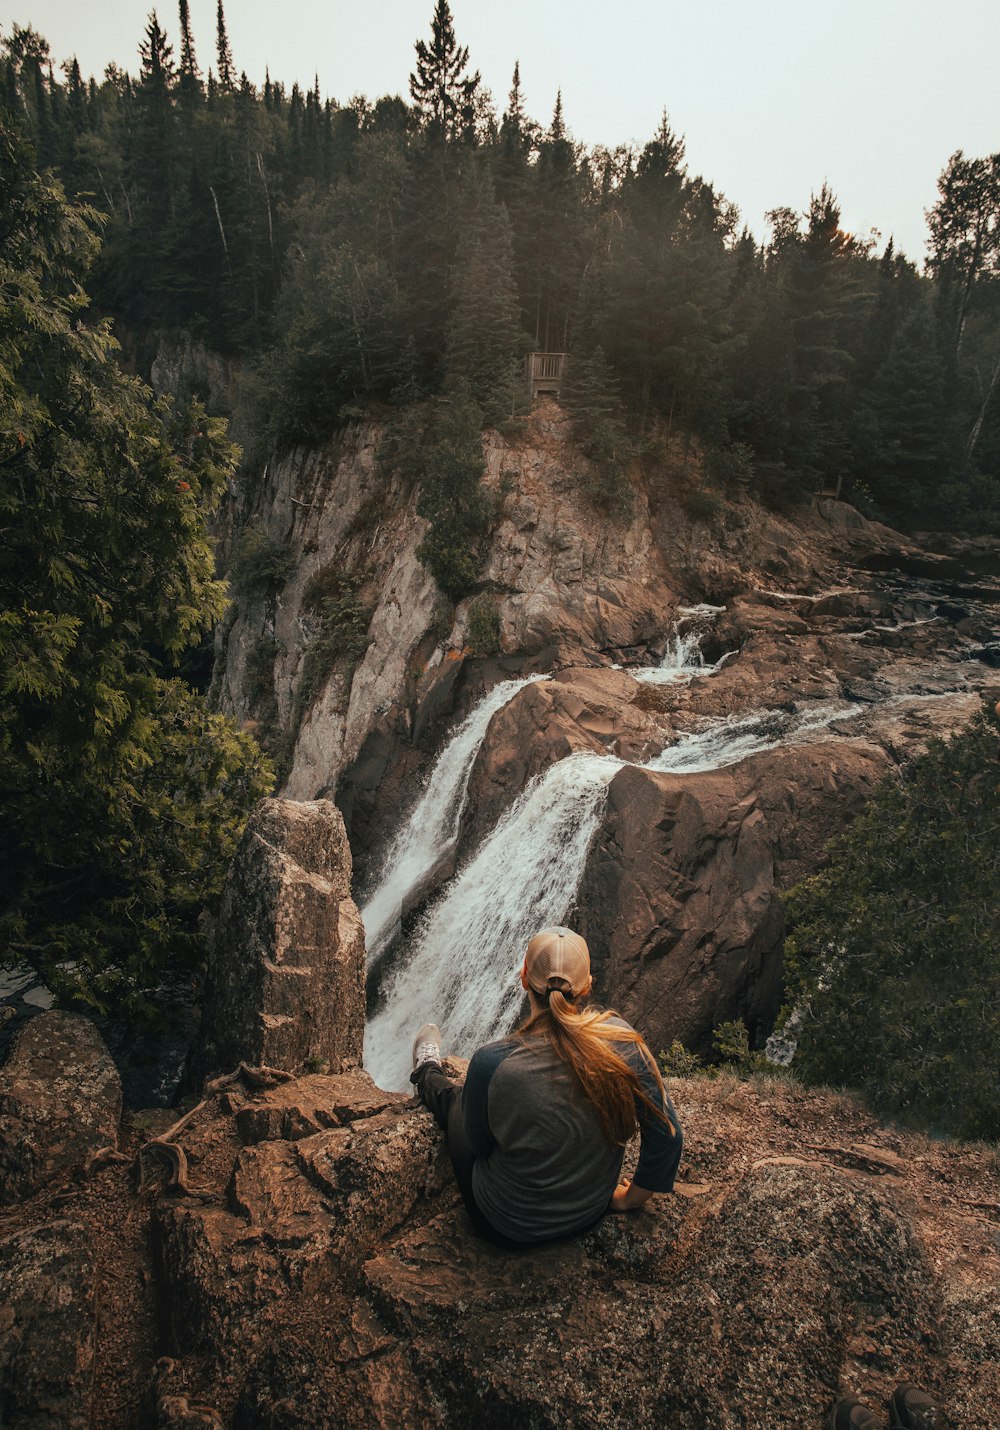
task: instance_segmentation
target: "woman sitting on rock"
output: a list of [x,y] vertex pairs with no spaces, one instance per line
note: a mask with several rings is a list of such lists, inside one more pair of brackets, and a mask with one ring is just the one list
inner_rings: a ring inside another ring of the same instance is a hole
[[[531,1006],[527,1021],[511,1036],[484,1046],[473,1055],[464,1084],[451,1081],[441,1067],[441,1034],[433,1023],[422,1027],[414,1040],[412,1083],[446,1135],[462,1199],[480,1232],[505,1247],[525,1247],[587,1230],[608,1211],[625,1212],[642,1206],[653,1193],[671,1191],[681,1154],[682,1136],[677,1116],[651,1054],[641,1036],[616,1014],[582,1005],[592,986],[588,946],[580,935],[560,927],[543,930],[529,942],[520,976]],[[634,1179],[619,1184],[625,1144],[638,1129],[642,1138]]]

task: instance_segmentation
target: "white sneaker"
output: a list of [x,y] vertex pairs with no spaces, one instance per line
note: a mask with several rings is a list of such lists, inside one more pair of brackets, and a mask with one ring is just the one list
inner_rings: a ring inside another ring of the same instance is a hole
[[431,1063],[440,1065],[442,1056],[441,1049],[441,1034],[439,1028],[433,1024],[425,1024],[419,1030],[414,1040],[412,1054],[414,1072],[424,1064]]

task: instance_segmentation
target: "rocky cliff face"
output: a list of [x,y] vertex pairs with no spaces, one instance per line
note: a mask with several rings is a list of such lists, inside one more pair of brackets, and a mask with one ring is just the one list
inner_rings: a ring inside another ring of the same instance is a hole
[[[407,919],[475,852],[536,778],[568,755],[588,750],[621,761],[586,869],[565,902],[592,939],[602,995],[642,1021],[654,1042],[707,1040],[714,1022],[738,1015],[762,1034],[780,1003],[781,890],[818,866],[826,842],[858,812],[878,777],[968,718],[1000,659],[995,613],[1000,587],[981,548],[933,552],[829,499],[786,519],[739,501],[721,507],[709,525],[690,522],[685,512],[686,478],[668,464],[637,475],[633,519],[608,521],[578,496],[580,458],[559,405],[543,401],[515,440],[487,434],[485,483],[497,499],[498,524],[482,576],[499,621],[499,653],[488,658],[471,653],[469,601],[448,610],[415,554],[425,530],[403,478],[379,457],[381,429],[357,425],[324,451],[300,451],[268,466],[253,492],[243,488],[230,513],[235,526],[254,524],[293,558],[287,583],[242,589],[219,645],[215,690],[218,703],[253,725],[266,705],[290,731],[285,793],[296,799],[334,797],[344,813],[358,866],[359,903],[377,887],[381,859],[414,802],[449,729],[498,680],[535,672],[553,677],[526,687],[493,716],[468,777],[456,838],[401,904]],[[359,602],[371,611],[368,645],[355,667],[336,661],[318,677],[308,655],[317,630],[309,589],[326,573],[352,573]],[[716,726],[724,733],[744,719],[773,723],[778,736],[766,752],[751,742],[752,759],[672,773],[655,768],[657,755]],[[706,601],[717,608],[701,643],[711,674],[651,683],[641,675],[665,655],[688,603]],[[812,721],[818,730],[801,741],[796,728]]]
[[[454,707],[456,673],[447,669],[468,657],[468,601],[450,613],[415,554],[426,529],[403,482],[377,460],[381,429],[361,425],[323,452],[300,451],[269,465],[252,493],[243,491],[230,516],[235,527],[253,522],[293,555],[293,575],[279,591],[258,591],[240,597],[221,644],[215,691],[219,704],[241,718],[255,719],[260,702],[255,665],[263,648],[271,653],[278,715],[283,725],[296,718],[293,706],[312,626],[304,598],[311,578],[327,568],[357,573],[372,607],[369,647],[346,684],[343,669],[333,669],[313,695],[297,737],[285,792],[296,799],[331,793],[372,735],[407,740],[425,723],[428,703],[440,717],[442,682]],[[569,438],[569,422],[554,403],[539,408],[524,435],[513,442],[487,433],[484,484],[496,497],[500,515],[482,585],[497,601],[501,625],[500,648],[522,666],[539,657],[549,667],[654,641],[666,630],[679,593],[657,548],[648,500],[639,490],[633,520],[614,523],[579,501],[574,467],[580,459]],[[489,679],[489,666],[476,673]]]

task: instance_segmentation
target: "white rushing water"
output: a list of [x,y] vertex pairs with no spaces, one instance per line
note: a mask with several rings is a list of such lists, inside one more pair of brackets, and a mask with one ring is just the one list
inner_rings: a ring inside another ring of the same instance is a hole
[[550,677],[535,675],[522,679],[506,681],[492,687],[447,741],[433,767],[426,789],[386,855],[379,885],[361,912],[365,928],[369,965],[380,956],[397,932],[404,903],[446,854],[450,853],[457,843],[471,769],[493,716],[525,686]]
[[727,767],[753,755],[773,749],[780,745],[789,746],[807,743],[821,736],[834,720],[850,718],[861,713],[864,707],[859,704],[830,699],[800,711],[766,710],[743,716],[730,716],[713,722],[701,731],[685,735],[643,766],[651,771],[677,773],[702,773]]
[[701,652],[701,645],[708,630],[717,617],[725,608],[702,603],[691,607],[680,607],[671,639],[659,666],[633,669],[628,672],[639,682],[646,684],[688,684],[693,678],[713,675],[734,652],[726,652],[713,664],[706,664]]
[[[603,816],[608,785],[625,762],[613,757],[578,753],[564,758],[528,786],[458,876],[441,893],[410,940],[399,969],[387,979],[382,991],[385,1002],[366,1027],[365,1066],[381,1087],[407,1087],[413,1032],[427,1019],[435,1019],[442,1028],[448,1050],[467,1057],[482,1042],[504,1035],[515,1022],[522,998],[517,974],[528,939],[541,928],[562,921],[575,901],[591,841]],[[798,713],[773,710],[714,721],[699,732],[687,734],[643,767],[656,771],[693,774],[727,767],[753,754],[822,737],[823,730],[835,720],[860,713],[861,706],[827,700]]]
[[418,1025],[432,1016],[442,1025],[450,1051],[468,1055],[483,1042],[511,1028],[523,997],[516,974],[529,938],[542,927],[562,922],[574,900],[589,846],[602,816],[607,786],[623,761],[593,753],[568,755],[531,782],[469,862],[426,915],[410,942],[405,963],[387,982],[384,1005],[366,1027],[364,1065],[378,1084],[387,1088],[406,1087],[411,1064],[411,1040]]

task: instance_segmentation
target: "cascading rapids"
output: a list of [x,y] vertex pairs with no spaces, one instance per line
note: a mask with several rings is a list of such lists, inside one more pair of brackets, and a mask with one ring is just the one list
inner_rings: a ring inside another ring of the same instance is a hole
[[526,942],[539,928],[562,921],[574,900],[589,846],[602,816],[607,786],[623,762],[614,758],[578,752],[557,762],[524,790],[471,860],[431,908],[410,941],[405,961],[384,988],[385,1004],[367,1024],[364,1064],[380,1087],[406,1087],[413,1032],[426,1018],[434,1017],[444,1030],[450,1050],[467,1054],[514,1023],[523,994],[515,976]]
[[672,635],[662,660],[658,666],[630,670],[629,672],[638,682],[648,684],[687,684],[696,677],[713,675],[734,652],[726,652],[713,665],[706,664],[701,651],[702,642],[715,619],[726,608],[703,603],[693,606],[679,608]]
[[525,686],[550,677],[535,675],[526,678],[502,682],[491,688],[447,742],[435,764],[424,793],[386,856],[379,885],[361,912],[365,928],[369,967],[378,960],[397,932],[404,903],[457,843],[471,769],[493,716]]
[[[435,1019],[442,1028],[448,1050],[468,1057],[482,1042],[504,1035],[516,1020],[523,995],[516,975],[528,940],[540,928],[562,921],[575,901],[592,839],[601,822],[609,783],[626,762],[613,757],[578,753],[560,760],[528,786],[456,878],[441,893],[410,940],[400,967],[383,985],[383,1005],[367,1025],[364,1065],[381,1087],[407,1087],[412,1032],[427,1019]],[[777,710],[713,721],[702,730],[682,737],[643,767],[656,771],[692,774],[722,768],[774,747],[809,742],[833,721],[858,713],[860,707],[826,700],[799,715]]]

